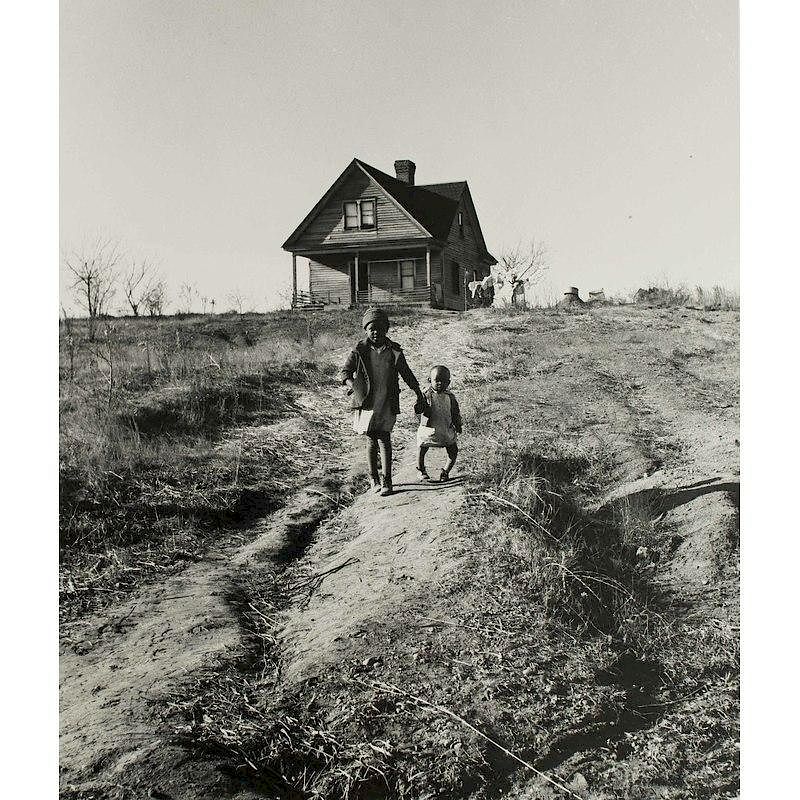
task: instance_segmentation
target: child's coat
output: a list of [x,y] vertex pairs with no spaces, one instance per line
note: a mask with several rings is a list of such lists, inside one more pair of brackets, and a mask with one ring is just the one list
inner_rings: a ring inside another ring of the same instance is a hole
[[[412,390],[419,392],[419,384],[409,367],[399,344],[387,338],[384,346],[391,355],[387,369],[382,369],[383,379],[380,387],[375,385],[375,378],[370,367],[373,353],[382,353],[366,340],[358,342],[349,355],[338,375],[343,384],[349,379],[353,381],[353,388],[349,391],[351,407],[354,411],[354,430],[359,433],[391,431],[395,418],[400,412],[399,394],[400,396],[399,377],[402,377]],[[376,408],[376,398],[382,408]]]
[[457,435],[462,429],[462,423],[459,405],[454,395],[447,390],[438,393],[431,387],[427,387],[423,394],[428,405],[428,411],[421,414],[417,437],[418,446],[433,447],[446,447],[456,444]]

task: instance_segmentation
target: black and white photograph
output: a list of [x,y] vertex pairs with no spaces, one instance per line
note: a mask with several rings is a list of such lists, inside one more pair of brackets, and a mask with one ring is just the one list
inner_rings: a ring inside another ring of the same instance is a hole
[[[41,550],[54,566],[43,578],[59,640],[46,683],[58,705],[44,735],[58,750],[40,764],[53,793],[17,790],[9,796],[55,796],[68,800],[497,800],[736,800],[778,795],[740,789],[740,453],[740,188],[740,8],[736,0],[387,0],[62,0],[54,6],[54,135],[57,218],[39,270],[55,287],[40,307],[45,345],[58,355],[35,370],[52,372],[52,457],[37,468],[53,481],[54,514],[41,524]],[[788,254],[749,267],[789,320]],[[788,561],[789,521],[757,531],[771,561]]]

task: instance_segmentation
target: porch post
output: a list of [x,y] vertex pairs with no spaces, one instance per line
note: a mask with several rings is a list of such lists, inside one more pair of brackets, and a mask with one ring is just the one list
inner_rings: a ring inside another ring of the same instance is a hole
[[297,277],[296,254],[292,252],[292,284],[293,288],[292,301],[292,305],[295,306],[297,302]]
[[354,259],[355,281],[355,304],[358,305],[359,301],[358,293],[360,288],[359,283],[359,254],[356,250]]
[[353,261],[348,260],[347,264],[348,274],[348,293],[350,294],[351,300],[349,304],[352,307],[354,303],[354,289],[353,266]]
[[428,287],[431,288],[431,263],[430,244],[426,248],[426,263],[427,279]]

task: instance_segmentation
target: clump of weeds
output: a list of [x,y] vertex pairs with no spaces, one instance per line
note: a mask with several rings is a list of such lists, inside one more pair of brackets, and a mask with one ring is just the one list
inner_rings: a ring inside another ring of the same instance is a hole
[[[321,391],[332,379],[331,351],[342,347],[359,327],[352,311],[320,315],[280,312],[273,315],[188,316],[183,319],[155,317],[107,320],[91,342],[85,320],[64,320],[61,325],[60,396],[60,612],[65,622],[130,591],[148,577],[172,571],[199,557],[208,543],[239,536],[242,528],[282,504],[293,478],[337,448],[324,412],[296,406],[296,398],[302,390]],[[283,437],[258,436],[263,427],[286,418],[297,419],[294,446]]]

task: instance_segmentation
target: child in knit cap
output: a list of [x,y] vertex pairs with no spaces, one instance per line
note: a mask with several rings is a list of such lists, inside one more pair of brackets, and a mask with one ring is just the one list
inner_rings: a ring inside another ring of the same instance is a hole
[[[416,412],[423,411],[426,406],[419,384],[409,367],[399,344],[388,339],[389,320],[385,310],[378,308],[369,308],[362,317],[362,325],[366,334],[365,339],[356,344],[338,374],[342,382],[348,387],[353,413],[353,429],[366,437],[366,454],[373,490],[384,496],[393,494],[391,432],[400,411],[399,398],[400,390],[398,377],[402,377],[404,381],[417,395]],[[379,452],[383,470],[382,482],[379,472],[378,456]]]

